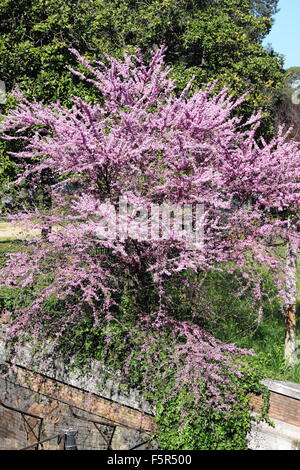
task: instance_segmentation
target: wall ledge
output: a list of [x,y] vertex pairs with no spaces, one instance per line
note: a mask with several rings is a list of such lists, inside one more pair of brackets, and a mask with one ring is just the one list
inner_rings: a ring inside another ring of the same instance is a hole
[[270,391],[286,396],[300,400],[300,384],[295,383],[270,379],[265,379],[261,381]]

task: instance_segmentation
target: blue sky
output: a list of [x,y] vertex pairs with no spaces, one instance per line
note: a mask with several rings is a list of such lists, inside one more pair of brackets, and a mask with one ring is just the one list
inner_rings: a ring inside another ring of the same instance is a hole
[[264,40],[264,45],[270,43],[275,51],[285,56],[285,69],[294,66],[300,66],[300,0],[280,0],[279,3],[280,12],[275,17],[275,22],[269,35]]

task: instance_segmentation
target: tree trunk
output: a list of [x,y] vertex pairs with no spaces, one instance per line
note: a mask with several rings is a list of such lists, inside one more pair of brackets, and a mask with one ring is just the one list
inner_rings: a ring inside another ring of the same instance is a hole
[[[41,178],[42,200],[42,206],[46,213],[51,209],[52,205],[51,188],[52,174],[51,170],[47,169],[43,169],[41,173]],[[43,239],[46,240],[48,239],[48,235],[51,233],[52,229],[51,225],[46,224],[48,225],[47,226],[43,228],[42,227],[41,234]]]
[[52,231],[52,227],[50,226],[47,228],[43,228],[41,231],[42,238],[45,240],[48,240],[48,236],[51,232]]
[[286,303],[284,308],[285,320],[285,349],[284,353],[286,363],[289,367],[295,365],[296,359],[295,351],[296,349],[296,297],[297,293],[296,289],[297,273],[297,244],[290,240],[287,249],[287,254],[286,273],[287,277],[286,288]]

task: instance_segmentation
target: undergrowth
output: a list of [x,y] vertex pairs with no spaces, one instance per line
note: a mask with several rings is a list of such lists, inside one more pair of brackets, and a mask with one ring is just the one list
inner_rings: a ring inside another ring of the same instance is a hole
[[[300,382],[300,363],[292,368],[286,368],[283,357],[284,337],[284,322],[279,303],[265,302],[263,319],[258,323],[256,312],[251,311],[251,303],[244,298],[236,298],[231,278],[213,273],[206,281],[204,287],[207,293],[207,302],[211,316],[204,318],[200,314],[194,318],[195,324],[208,330],[211,334],[225,343],[233,343],[242,348],[250,349],[256,354],[243,359],[241,363],[242,374],[238,382],[236,377],[231,377],[232,390],[236,400],[225,411],[221,411],[212,406],[207,406],[207,389],[204,384],[198,386],[203,398],[195,404],[195,400],[187,385],[177,388],[171,369],[168,381],[165,380],[165,370],[161,371],[153,360],[152,387],[143,388],[143,379],[150,361],[141,355],[138,346],[138,334],[128,337],[128,331],[133,331],[135,327],[132,300],[127,292],[123,293],[121,304],[122,324],[111,322],[103,326],[95,327],[88,313],[82,322],[65,331],[59,341],[57,353],[72,362],[73,366],[83,372],[88,370],[91,359],[99,360],[107,366],[108,373],[126,369],[123,379],[123,387],[128,389],[133,388],[140,390],[154,407],[156,412],[157,432],[153,437],[158,441],[161,449],[175,450],[208,449],[222,450],[227,449],[247,449],[247,435],[251,427],[252,418],[249,412],[249,393],[263,394],[265,400],[261,418],[267,420],[267,407],[268,397],[267,390],[261,384],[261,378],[270,378]],[[31,302],[31,291],[24,289],[12,290],[3,286],[0,290],[0,307],[2,311],[9,310],[13,311]],[[0,264],[4,263],[5,253],[27,248],[26,244],[11,240],[0,243]],[[63,304],[53,296],[46,301],[44,308],[49,315],[63,315]],[[154,345],[159,351],[156,361],[163,363],[166,359],[168,352],[166,345],[169,339],[163,339],[161,343]],[[180,319],[184,318],[185,299],[174,313]],[[228,386],[224,391],[224,405],[228,394]],[[273,287],[270,279],[266,278],[270,291]],[[51,337],[48,331],[45,336]]]

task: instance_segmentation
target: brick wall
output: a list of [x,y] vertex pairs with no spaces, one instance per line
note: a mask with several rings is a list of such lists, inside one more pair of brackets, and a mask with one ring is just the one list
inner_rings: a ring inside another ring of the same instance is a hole
[[[98,395],[90,393],[19,366],[7,364],[6,372],[0,378],[0,450],[11,449],[20,449],[39,440],[43,440],[64,430],[72,428],[78,430],[77,443],[79,449],[92,450],[103,450],[107,449],[120,450],[135,448],[141,449],[154,448],[154,444],[151,440],[151,434],[154,429],[154,424],[152,416],[102,397]],[[56,440],[51,440],[43,445],[43,449],[54,450],[59,448]]]
[[8,409],[0,405],[0,448],[16,450],[16,449],[24,447],[36,441],[36,435],[38,438],[41,421],[41,418],[36,418],[26,414],[18,412],[12,409]]
[[[294,425],[300,427],[300,400],[271,391],[270,394],[270,398],[269,417],[280,420],[286,423]],[[251,407],[253,412],[258,413],[261,409],[263,402],[262,397],[258,396],[251,396]]]
[[[65,365],[62,359],[56,359],[52,365],[36,364],[33,372],[31,362],[27,364],[28,350],[24,351],[18,363],[11,364],[5,350],[5,344],[0,335],[0,449],[19,449],[40,440],[45,439],[66,429],[72,428],[78,430],[77,443],[79,449],[95,450],[108,449],[116,450],[157,448],[156,444],[152,439],[154,428],[153,411],[148,403],[136,391],[122,392],[118,378],[112,381],[105,381],[99,389],[99,378],[101,378],[101,365],[97,364],[92,365],[92,370],[86,374],[75,373]],[[249,449],[300,449],[300,385],[287,382],[266,380],[265,384],[270,389],[270,403],[269,416],[275,424],[274,428],[265,423],[254,424],[249,437]],[[262,397],[251,396],[252,413],[258,413],[262,405]],[[56,440],[43,444],[44,449],[59,449]]]
[[[257,424],[253,424],[252,430],[249,436],[249,448],[256,450],[300,450],[300,385],[298,384],[273,380],[265,380],[264,382],[270,391],[270,405],[268,415],[274,426],[262,422]],[[262,397],[251,395],[251,406],[253,414],[259,414],[263,403]]]

